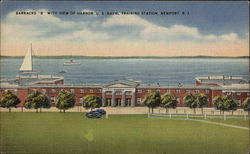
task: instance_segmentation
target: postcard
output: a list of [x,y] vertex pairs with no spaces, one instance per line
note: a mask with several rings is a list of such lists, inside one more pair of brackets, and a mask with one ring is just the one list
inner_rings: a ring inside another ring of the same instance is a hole
[[245,1],[96,1],[4,1],[0,2],[1,10],[0,79],[0,154],[18,153],[33,154],[39,153],[86,154],[178,154],[182,153],[191,154],[245,154],[250,152],[249,131],[250,122],[249,59],[249,2]]

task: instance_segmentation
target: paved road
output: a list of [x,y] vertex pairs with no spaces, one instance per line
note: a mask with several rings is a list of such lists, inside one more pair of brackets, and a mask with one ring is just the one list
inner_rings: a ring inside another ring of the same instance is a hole
[[[101,107],[104,109],[109,113],[107,114],[147,114],[148,112],[148,108],[146,107]],[[194,110],[186,107],[179,107],[175,109],[169,109],[169,113],[174,114],[194,114]],[[220,111],[213,108],[204,108],[204,114],[209,115],[220,115]],[[76,106],[76,107],[70,109],[65,112],[87,112],[90,110],[87,110],[80,106]],[[18,107],[20,108],[12,108],[12,112],[22,112],[23,109],[23,113],[24,112],[34,112],[37,110],[31,109],[27,109],[23,108]],[[42,112],[59,112],[60,110],[55,107],[51,107],[50,109],[42,109]],[[237,115],[247,115],[247,112],[243,111],[242,109],[239,109],[232,114]],[[162,108],[156,108],[155,110],[154,108],[154,113],[166,113],[166,109]],[[8,109],[4,108],[0,108],[0,112],[8,112]],[[196,109],[196,114],[202,114],[201,109]],[[230,115],[233,113],[231,112],[225,112],[226,115]]]

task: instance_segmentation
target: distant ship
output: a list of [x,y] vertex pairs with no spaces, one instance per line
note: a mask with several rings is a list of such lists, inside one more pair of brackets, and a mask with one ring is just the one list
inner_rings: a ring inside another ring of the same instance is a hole
[[38,71],[34,71],[33,69],[33,65],[32,52],[32,44],[30,44],[30,47],[29,47],[24,59],[22,64],[19,70],[20,73],[27,74],[27,73],[30,74],[36,74],[40,73]]
[[64,65],[68,66],[73,65],[80,65],[80,63],[78,62],[74,62],[72,58],[69,62],[64,62],[63,66]]
[[67,70],[62,70],[58,73],[67,73]]

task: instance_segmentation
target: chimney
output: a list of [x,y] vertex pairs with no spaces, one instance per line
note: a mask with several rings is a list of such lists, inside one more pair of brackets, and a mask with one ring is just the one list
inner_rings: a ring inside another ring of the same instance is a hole
[[225,80],[225,76],[223,74],[222,78],[223,76],[223,80]]
[[232,80],[232,76],[230,76],[231,81]]
[[210,76],[208,76],[209,81],[210,80]]

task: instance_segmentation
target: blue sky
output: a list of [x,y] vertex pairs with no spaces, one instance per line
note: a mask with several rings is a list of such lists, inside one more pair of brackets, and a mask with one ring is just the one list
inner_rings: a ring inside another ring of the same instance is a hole
[[28,2],[4,2],[2,5],[3,12],[3,17],[5,17],[7,13],[17,10],[34,9],[39,9],[58,10],[56,11],[65,10],[74,10],[79,11],[83,9],[90,9],[96,11],[189,11],[190,15],[188,16],[181,16],[177,17],[173,16],[158,17],[152,16],[142,16],[145,18],[160,25],[167,26],[174,24],[184,24],[190,26],[195,26],[199,28],[203,33],[209,33],[220,34],[234,31],[238,33],[240,36],[244,36],[249,24],[248,6],[247,2],[242,1],[242,2],[189,2],[123,2],[87,2],[81,1],[69,2],[65,1],[57,2],[51,2],[47,1],[35,2],[30,1]]
[[[210,42],[219,43],[217,42],[232,43],[227,41],[247,41],[249,36],[249,10],[247,2],[204,2],[200,1],[196,2],[144,2],[140,1],[126,2],[99,2],[79,1],[71,2],[63,1],[59,2],[45,1],[36,2],[28,1],[14,2],[6,1],[1,4],[1,24],[10,25],[17,25],[7,32],[12,32],[4,34],[7,42],[15,34],[20,33],[13,31],[19,27],[30,27],[22,31],[21,37],[30,36],[22,41],[38,41],[53,40],[64,37],[63,41],[83,43],[90,42],[117,42],[117,41],[129,43],[129,42],[164,43],[166,44],[170,42],[181,43],[199,43]],[[89,10],[95,12],[109,12],[114,11],[118,12],[127,11],[159,11],[180,11],[189,12],[189,15],[150,15],[128,16],[86,16],[54,15],[49,17],[45,16],[32,17],[28,19],[24,16],[14,16],[15,11],[26,11],[28,10],[63,11],[76,11]],[[39,28],[39,33],[30,34],[31,29],[37,32]],[[61,26],[54,23],[55,21],[59,21]],[[249,48],[249,44],[245,49]]]

